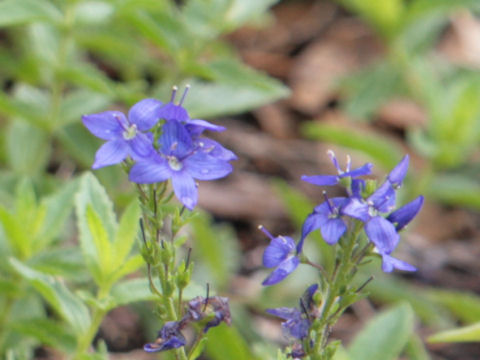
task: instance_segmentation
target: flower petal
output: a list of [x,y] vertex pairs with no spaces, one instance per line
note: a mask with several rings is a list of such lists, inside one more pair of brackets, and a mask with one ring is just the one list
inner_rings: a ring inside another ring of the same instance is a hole
[[301,312],[297,309],[295,308],[282,307],[278,308],[266,309],[266,312],[270,314],[281,318],[285,320],[293,319],[294,318],[299,317],[301,316]]
[[318,186],[329,186],[338,184],[338,176],[330,175],[319,175],[309,176],[303,175],[301,178],[302,180]]
[[397,187],[401,185],[406,174],[408,169],[409,163],[409,156],[408,154],[403,157],[403,158],[388,175],[388,181],[390,181],[394,187]]
[[226,176],[233,171],[232,165],[227,162],[206,154],[202,152],[198,152],[187,158],[183,162],[187,170],[195,179],[202,180],[212,180],[221,178]]
[[198,193],[196,185],[194,180],[192,176],[185,171],[172,172],[172,183],[176,197],[180,200],[184,206],[190,210],[193,210],[198,200]]
[[347,230],[347,226],[341,218],[331,218],[326,221],[321,228],[321,233],[323,238],[328,244],[332,245],[337,243],[340,238],[345,232]]
[[136,124],[138,130],[143,131],[149,130],[159,121],[160,117],[158,114],[160,109],[163,105],[161,101],[152,98],[148,98],[140,101],[133,105],[128,112],[128,117],[131,124]]
[[373,204],[373,207],[380,212],[385,213],[390,211],[395,208],[396,198],[396,194],[394,189],[389,181],[385,181],[367,200],[369,204]]
[[353,170],[345,172],[339,175],[339,177],[343,178],[344,177],[352,177],[352,178],[360,176],[367,175],[371,174],[371,170],[373,166],[373,164],[369,163],[367,163],[362,166]]
[[186,126],[187,129],[192,136],[197,136],[201,134],[204,130],[208,130],[216,132],[220,132],[226,130],[226,128],[222,126],[217,125],[210,123],[207,121],[199,119],[193,119],[187,121]]
[[401,260],[394,258],[391,256],[384,254],[382,256],[382,270],[385,272],[391,272],[395,269],[406,271],[410,271],[412,272],[417,270],[416,267]]
[[93,135],[102,139],[107,140],[111,140],[116,139],[122,136],[123,129],[120,123],[127,125],[127,120],[124,114],[118,111],[107,111],[105,112],[82,116],[82,122]]
[[155,150],[153,146],[153,138],[150,133],[146,134],[141,133],[137,133],[135,137],[127,141],[130,146],[131,150],[132,150],[130,154],[134,160],[141,160],[145,158],[150,156]]
[[186,156],[193,150],[193,146],[191,138],[189,134],[183,125],[179,122],[170,120],[166,122],[163,126],[163,132],[160,138],[161,150],[163,154],[168,155],[172,155],[178,158],[182,158]]
[[346,206],[344,206],[342,210],[342,214],[358,219],[364,222],[368,221],[370,217],[369,212],[369,208],[368,204],[360,199],[353,197]]
[[405,227],[419,212],[423,204],[424,198],[423,196],[419,196],[414,200],[406,204],[390,214],[387,219],[395,225],[397,231],[399,231]]
[[392,223],[380,216],[374,217],[365,224],[365,231],[368,237],[375,245],[378,250],[381,254],[390,254],[396,247],[399,241],[399,236],[396,231]]
[[281,281],[296,269],[299,264],[299,260],[296,256],[292,256],[284,261],[263,281],[262,285],[272,285],[277,283]]
[[263,254],[263,265],[269,268],[277,266],[286,259],[290,252],[295,249],[295,244],[294,240],[290,237],[286,236],[278,236],[273,239],[270,243],[265,250]]
[[96,153],[95,157],[95,161],[91,169],[96,169],[107,166],[119,163],[127,157],[129,148],[127,142],[122,139],[108,141],[102,145]]
[[201,151],[214,157],[221,160],[228,161],[237,160],[238,158],[233,152],[227,149],[217,142],[213,140],[206,138],[201,138],[195,139],[194,143],[195,147]]
[[129,176],[129,180],[135,183],[142,184],[147,184],[166,181],[172,176],[172,172],[166,161],[162,158],[158,156],[154,158],[148,159],[140,161],[133,165],[130,171]]
[[174,103],[169,102],[159,109],[158,114],[159,118],[164,119],[168,121],[172,120],[181,122],[185,122],[189,120],[189,116],[188,113],[182,106],[173,104]]
[[328,219],[328,214],[327,216],[322,212],[315,211],[308,215],[304,222],[302,226],[301,238],[297,246],[297,253],[301,252],[303,247],[303,243],[308,234],[320,228]]

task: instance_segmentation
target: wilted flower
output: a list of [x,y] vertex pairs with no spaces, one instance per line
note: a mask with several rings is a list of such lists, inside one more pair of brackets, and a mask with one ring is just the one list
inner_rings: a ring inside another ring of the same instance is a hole
[[185,345],[186,341],[184,337],[180,331],[183,328],[184,324],[183,322],[170,321],[170,322],[165,323],[161,330],[158,332],[158,336],[155,342],[146,344],[143,349],[148,352],[159,352],[181,347]]
[[205,333],[212,327],[218,326],[222,321],[231,326],[231,318],[228,298],[216,296],[206,298],[199,296],[188,302],[188,312],[185,318],[191,321],[198,322],[205,319],[209,319],[204,328]]

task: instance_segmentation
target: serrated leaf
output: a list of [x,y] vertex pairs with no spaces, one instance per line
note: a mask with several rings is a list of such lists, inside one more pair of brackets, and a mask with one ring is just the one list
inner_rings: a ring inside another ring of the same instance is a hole
[[0,223],[2,224],[7,240],[12,251],[14,252],[15,256],[21,259],[27,259],[31,254],[31,248],[30,239],[25,231],[25,228],[18,218],[7,211],[4,207],[0,206]]
[[[88,267],[97,282],[102,281],[101,266],[99,256],[102,256],[97,247],[96,241],[90,231],[90,226],[86,209],[91,208],[97,215],[107,239],[113,239],[117,226],[115,215],[113,211],[113,205],[108,196],[105,190],[95,177],[91,173],[87,173],[80,179],[80,187],[75,197],[75,205],[77,220],[77,224],[79,231],[79,238],[83,254]],[[107,256],[111,256],[110,252]]]
[[450,342],[480,342],[480,322],[472,325],[455,329],[440,332],[433,335],[428,338],[429,343]]
[[101,270],[103,276],[108,276],[112,272],[113,268],[113,261],[112,246],[109,239],[105,228],[104,227],[100,218],[89,203],[86,210],[86,218],[89,231],[94,244],[95,250],[95,260]]
[[113,272],[110,281],[114,282],[120,279],[129,274],[133,273],[138,270],[141,266],[145,264],[143,257],[141,255],[137,254],[132,256],[125,261],[123,265],[118,268],[118,270]]
[[87,307],[82,303],[80,299],[70,292],[64,284],[52,277],[32,269],[13,258],[9,262],[15,270],[31,283],[31,284],[44,298],[60,316],[71,325],[76,334],[81,334],[86,332],[90,324],[90,315]]
[[35,269],[45,274],[64,277],[77,281],[83,281],[86,277],[85,265],[80,249],[75,247],[76,248],[57,248],[49,249],[44,252],[37,254],[28,261],[28,265]]
[[411,307],[407,304],[402,304],[382,313],[371,320],[363,330],[358,334],[350,345],[348,351],[351,358],[357,360],[395,360],[399,355],[405,346],[413,330],[414,320],[414,316]]
[[5,0],[0,2],[0,27],[15,25],[19,25],[41,20],[42,21],[47,21],[54,22],[60,20],[62,16],[60,12],[51,2],[44,0]]
[[124,263],[125,260],[129,254],[135,242],[139,226],[140,210],[137,200],[133,200],[125,210],[120,220],[113,245],[114,261],[115,267],[117,267]]

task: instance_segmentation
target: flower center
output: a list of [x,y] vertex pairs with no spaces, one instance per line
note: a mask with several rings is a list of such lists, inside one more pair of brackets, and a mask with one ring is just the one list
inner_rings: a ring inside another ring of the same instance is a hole
[[169,156],[168,159],[168,163],[171,169],[178,171],[182,169],[183,168],[183,164],[174,156]]
[[130,140],[134,138],[136,136],[137,132],[137,128],[135,124],[133,124],[124,130],[123,134],[123,138],[126,140]]

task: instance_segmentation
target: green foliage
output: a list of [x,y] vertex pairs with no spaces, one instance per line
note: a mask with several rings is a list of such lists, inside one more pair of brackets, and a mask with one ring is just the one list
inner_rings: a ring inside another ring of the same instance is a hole
[[414,322],[414,317],[412,309],[406,304],[402,304],[379,315],[369,322],[365,328],[357,335],[349,347],[349,354],[352,359],[359,360],[393,360],[397,359],[401,352],[404,348],[413,330]]
[[440,332],[433,335],[428,338],[428,341],[432,343],[449,342],[480,342],[480,323],[476,323],[471,325],[450,330]]

